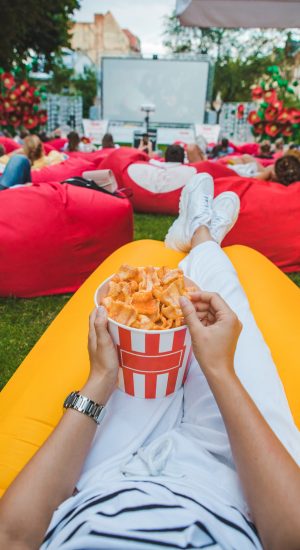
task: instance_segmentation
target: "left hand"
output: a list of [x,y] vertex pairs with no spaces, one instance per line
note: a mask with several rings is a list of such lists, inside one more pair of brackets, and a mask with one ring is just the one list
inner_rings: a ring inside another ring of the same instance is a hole
[[117,351],[107,328],[107,314],[105,309],[102,305],[92,311],[89,321],[89,328],[88,347],[90,362],[90,377],[95,385],[99,383],[103,390],[106,389],[107,397],[108,399],[115,388],[117,379],[119,366]]

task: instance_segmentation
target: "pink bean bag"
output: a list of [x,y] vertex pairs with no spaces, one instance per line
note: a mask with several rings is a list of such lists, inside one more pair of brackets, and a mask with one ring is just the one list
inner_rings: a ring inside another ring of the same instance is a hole
[[32,170],[32,182],[35,183],[60,182],[72,177],[78,176],[82,176],[83,172],[95,169],[95,163],[79,158],[68,158],[67,160],[55,165],[49,166],[39,169]]
[[266,256],[281,269],[286,272],[300,271],[300,182],[294,183],[288,186],[273,182],[267,182],[251,178],[243,178],[238,176],[215,179],[215,196],[224,191],[234,191],[239,195],[241,202],[241,210],[238,220],[221,245],[227,246],[234,244],[240,244],[252,247]]
[[21,148],[21,145],[19,144],[15,141],[13,139],[2,136],[0,136],[0,144],[2,144],[3,145],[5,149],[5,153],[8,154],[16,150]]
[[126,199],[121,199],[102,193],[65,184],[52,183],[40,185],[35,183],[32,187],[19,188],[0,192],[0,296],[34,297],[75,291],[103,260],[119,247],[131,241],[133,236],[133,220],[131,203]]

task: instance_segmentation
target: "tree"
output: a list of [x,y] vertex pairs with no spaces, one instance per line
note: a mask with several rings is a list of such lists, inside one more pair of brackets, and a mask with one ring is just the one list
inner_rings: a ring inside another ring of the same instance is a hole
[[172,15],[165,18],[164,44],[170,52],[177,54],[187,53],[196,54],[207,54],[215,63],[215,68],[213,94],[214,99],[219,91],[224,102],[251,101],[250,87],[253,83],[266,69],[271,64],[284,64],[287,77],[292,59],[291,53],[296,44],[296,38],[300,39],[299,31],[269,29],[265,30],[255,29],[196,28],[182,27],[176,15]]
[[0,60],[0,67],[9,70],[14,64],[21,65],[26,62],[33,56],[43,57],[45,61],[45,69],[49,69],[53,61],[53,55],[59,52],[62,47],[69,46],[69,30],[71,22],[70,18],[73,13],[79,6],[79,0],[15,0],[12,2],[5,0],[1,0],[1,24],[2,30],[1,37]]
[[97,79],[95,70],[91,67],[84,67],[83,73],[79,75],[76,75],[73,69],[66,66],[62,57],[58,56],[53,64],[52,71],[52,77],[46,85],[47,92],[61,94],[61,93],[78,94],[82,95],[83,101],[83,118],[89,118],[89,109],[94,103],[97,92]]
[[75,88],[77,92],[81,93],[83,100],[83,117],[88,119],[89,115],[89,108],[94,104],[94,100],[96,96],[97,92],[97,79],[96,74],[94,69],[90,67],[84,67],[84,73],[74,78],[73,83]]

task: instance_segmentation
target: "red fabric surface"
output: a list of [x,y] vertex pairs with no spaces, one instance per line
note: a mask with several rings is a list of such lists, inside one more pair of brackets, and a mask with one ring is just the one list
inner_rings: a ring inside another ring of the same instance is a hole
[[124,187],[123,177],[123,173],[130,164],[140,161],[148,161],[150,157],[146,154],[134,148],[128,147],[121,147],[116,149],[104,159],[99,166],[100,169],[111,169],[115,176],[118,183],[119,187]]
[[68,139],[64,138],[55,138],[53,139],[48,141],[47,143],[53,147],[55,149],[59,151],[61,151],[61,150],[68,141]]
[[69,292],[75,291],[98,265],[117,248],[133,239],[133,217],[130,202],[126,199],[121,199],[97,192],[64,184],[51,183],[0,192],[0,296],[10,296],[29,297]]
[[[143,188],[133,181],[130,177],[127,169],[130,164],[148,164],[147,162],[139,161],[134,163],[125,164],[125,168],[123,168],[120,179],[121,183],[124,187],[130,188],[133,192],[133,196],[131,198],[134,210],[138,212],[155,213],[175,215],[178,213],[178,206],[182,188],[177,189],[166,193],[154,193]],[[203,161],[190,165],[195,167],[198,173],[207,172],[215,178],[218,177],[235,176],[234,172],[226,167],[210,161]]]
[[111,154],[116,149],[112,148],[106,148],[104,149],[103,149],[91,152],[70,152],[66,153],[68,154],[70,158],[76,158],[85,160],[94,163],[95,167],[95,169],[97,169],[105,158]]
[[48,143],[50,142],[44,142],[43,145],[43,147],[46,155],[51,151],[56,149],[50,144]]
[[15,150],[20,149],[22,146],[14,141],[13,139],[2,136],[0,136],[0,143],[5,147],[5,151],[7,155],[8,154]]
[[95,164],[86,160],[79,158],[68,158],[67,160],[55,165],[45,167],[40,169],[32,170],[32,179],[33,183],[61,182],[68,178],[78,176],[82,176],[83,171],[94,170],[95,168]]
[[222,246],[241,244],[249,246],[257,250],[266,256],[285,272],[300,271],[300,225],[299,221],[300,211],[300,181],[287,187],[275,182],[266,182],[252,178],[229,177],[215,180],[215,196],[224,191],[234,191],[239,195],[241,202],[241,210],[237,223],[223,241]]
[[245,143],[234,147],[240,154],[247,154],[252,155],[254,156],[258,154],[259,148],[259,144],[254,142],[252,143]]

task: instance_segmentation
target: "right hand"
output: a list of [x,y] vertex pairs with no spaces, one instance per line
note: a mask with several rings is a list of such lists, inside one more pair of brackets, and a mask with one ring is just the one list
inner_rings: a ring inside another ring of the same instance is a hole
[[236,315],[218,294],[203,291],[199,291],[190,295],[190,300],[185,297],[180,297],[180,303],[185,320],[191,334],[192,344],[194,354],[204,373],[207,378],[227,372],[234,372],[233,361],[237,342],[243,326]]

